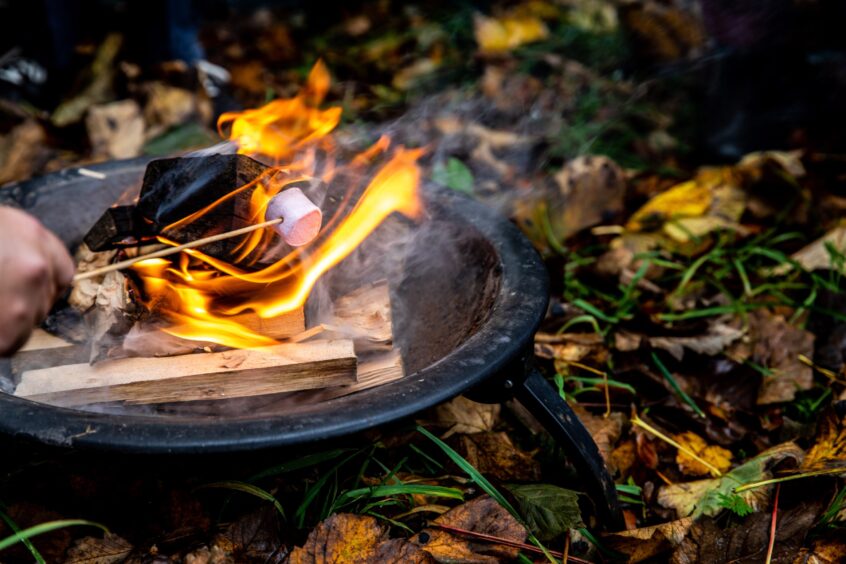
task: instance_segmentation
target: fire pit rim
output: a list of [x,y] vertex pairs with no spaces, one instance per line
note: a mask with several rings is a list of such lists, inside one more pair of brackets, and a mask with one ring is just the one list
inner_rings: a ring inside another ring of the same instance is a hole
[[[299,413],[250,419],[191,417],[167,418],[155,415],[94,413],[55,407],[0,393],[0,433],[37,440],[47,444],[136,453],[221,453],[300,444],[342,436],[406,417],[453,397],[500,374],[530,354],[534,335],[546,312],[548,293],[547,273],[536,252],[515,226],[503,217],[476,201],[443,188],[428,190],[429,197],[437,201],[448,218],[461,221],[477,229],[496,251],[500,269],[500,286],[489,317],[472,336],[440,360],[398,381],[326,402],[316,413]],[[74,183],[91,181],[90,174],[80,174],[77,169],[68,169],[16,185],[19,203],[30,209],[36,204],[40,193],[57,189],[71,190]],[[140,177],[148,159],[134,159],[84,167],[89,171],[105,174],[129,174],[128,169],[137,168]]]

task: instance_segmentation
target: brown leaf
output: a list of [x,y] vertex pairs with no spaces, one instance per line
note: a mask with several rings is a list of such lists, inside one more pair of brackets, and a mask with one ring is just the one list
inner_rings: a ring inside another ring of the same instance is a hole
[[5,137],[0,142],[0,185],[11,181],[25,179],[31,176],[37,169],[42,156],[45,151],[45,144],[46,136],[43,128],[37,121],[29,119],[17,126]]
[[452,400],[439,405],[434,410],[434,416],[438,423],[450,429],[445,436],[449,436],[456,433],[475,433],[489,431],[493,429],[499,419],[501,404],[485,404],[472,401],[461,395]]
[[528,453],[515,446],[507,433],[503,432],[485,432],[458,436],[458,450],[470,464],[484,474],[501,481],[535,481],[540,479],[540,467],[537,461]]
[[335,514],[323,521],[311,532],[302,548],[297,547],[291,552],[289,564],[313,564],[334,563],[341,564],[350,563],[375,562],[379,544],[387,539],[388,529],[380,524],[374,517],[349,514]]
[[374,562],[379,563],[418,564],[433,564],[437,561],[429,553],[417,545],[404,539],[392,539],[378,544]]
[[281,562],[287,554],[286,547],[282,544],[279,534],[280,527],[277,510],[271,506],[247,515],[229,525],[225,531],[215,537],[211,548],[232,556],[239,563],[246,563],[251,562],[271,564]]
[[782,315],[773,314],[765,310],[757,310],[749,314],[749,341],[735,344],[729,351],[729,356],[742,358],[746,352],[750,353],[753,361],[772,370],[773,374],[763,379],[757,401],[759,405],[792,401],[795,397],[797,390],[809,390],[813,383],[812,368],[799,361],[799,354],[812,358],[814,349],[814,334],[790,325]]
[[610,534],[603,537],[603,542],[610,548],[626,554],[629,562],[634,563],[649,559],[668,551],[679,545],[684,539],[693,522],[693,518],[686,518],[657,525]]
[[131,158],[139,155],[144,142],[144,131],[145,127],[140,108],[134,100],[124,100],[90,107],[85,122],[94,158],[117,159]]
[[157,136],[171,128],[182,124],[199,115],[201,116],[206,112],[206,108],[200,103],[195,93],[184,89],[171,86],[161,82],[152,82],[145,85],[146,102],[143,112],[147,128],[146,139],[150,139]]
[[203,546],[185,555],[183,559],[183,564],[236,564],[236,560],[234,560],[230,554],[226,552],[218,546],[207,547]]
[[611,453],[607,461],[608,466],[610,471],[617,474],[622,477],[628,476],[631,469],[637,459],[637,449],[635,441],[629,439],[618,445]]
[[587,227],[593,226],[607,221],[622,211],[626,189],[625,177],[621,168],[611,159],[601,156],[582,156],[568,162],[554,177],[559,190],[549,207],[550,221],[555,234],[561,240]]
[[[524,542],[527,535],[526,529],[493,499],[488,496],[482,496],[454,508],[439,517],[432,523],[471,531],[518,542]],[[512,559],[517,557],[518,549],[495,544],[477,541],[435,528],[427,528],[410,539],[412,543],[419,545],[439,562],[460,563],[496,563],[504,559]]]
[[846,418],[839,420],[833,412],[829,412],[820,422],[816,442],[807,453],[800,471],[812,471],[843,467],[846,473]]
[[826,539],[816,539],[810,548],[802,548],[793,560],[793,564],[831,564],[842,563],[846,554],[846,539],[838,538],[830,538]]
[[[692,526],[687,536],[672,555],[671,562],[675,564],[690,564],[702,562],[758,563],[763,561],[769,539],[771,515],[767,513],[752,514],[737,525],[727,528],[720,526],[711,518],[700,519]],[[772,562],[792,562],[822,508],[822,504],[801,504],[793,508],[779,512],[774,551]]]
[[743,331],[724,323],[717,322],[711,324],[705,334],[681,337],[651,337],[647,340],[652,347],[665,350],[680,362],[684,355],[684,350],[689,350],[698,353],[712,356],[722,353],[728,347],[743,336]]
[[123,562],[133,550],[133,545],[119,536],[111,533],[105,533],[104,538],[85,537],[76,541],[72,547],[68,550],[64,564],[112,564]]
[[572,404],[571,407],[590,434],[596,443],[601,455],[606,462],[608,461],[614,448],[622,433],[624,418],[623,414],[619,412],[614,412],[608,417],[603,417],[594,415],[578,404]]
[[[676,441],[716,468],[721,472],[727,472],[731,466],[732,452],[717,445],[709,445],[698,434],[688,431],[674,436]],[[678,450],[676,460],[682,473],[692,476],[703,476],[709,474],[710,469],[695,458],[682,450]]]

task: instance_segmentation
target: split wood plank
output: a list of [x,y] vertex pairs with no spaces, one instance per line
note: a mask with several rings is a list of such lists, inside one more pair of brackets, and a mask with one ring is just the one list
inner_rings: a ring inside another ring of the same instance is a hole
[[352,340],[334,340],[309,343],[283,344],[259,348],[161,358],[129,358],[104,361],[93,366],[86,364],[68,365],[24,372],[14,395],[42,402],[67,407],[118,401],[134,404],[146,404],[234,398],[339,386],[356,382],[356,361]]
[[18,374],[28,370],[33,370],[55,366],[79,363],[87,361],[89,357],[88,347],[70,342],[55,336],[37,327],[24,345],[11,359],[11,368],[13,373]]

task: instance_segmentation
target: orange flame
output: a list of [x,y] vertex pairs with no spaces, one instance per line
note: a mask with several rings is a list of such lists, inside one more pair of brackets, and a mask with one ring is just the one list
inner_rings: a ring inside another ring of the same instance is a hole
[[[390,140],[386,136],[342,166],[325,157],[320,177],[327,182],[340,173],[352,178],[370,177],[357,202],[353,203],[354,185],[347,193],[338,213],[326,223],[316,241],[289,253],[272,264],[256,269],[257,260],[278,240],[272,230],[254,231],[240,240],[231,252],[230,260],[221,260],[196,249],[187,250],[175,260],[151,259],[137,263],[134,267],[142,282],[147,307],[168,317],[173,324],[164,331],[182,338],[241,348],[272,345],[275,340],[247,326],[245,317],[269,319],[302,307],[319,278],[349,255],[392,213],[397,212],[411,218],[419,217],[422,209],[418,194],[420,174],[417,162],[423,151],[396,147],[390,155]],[[271,160],[274,165],[268,172],[249,184],[239,187],[219,200],[167,227],[157,239],[164,244],[177,245],[164,234],[197,219],[228,200],[249,191],[249,222],[263,222],[269,201],[290,183],[314,177],[318,150],[324,156],[332,155],[333,145],[330,134],[340,121],[341,108],[319,109],[329,89],[329,73],[321,61],[312,70],[302,91],[294,98],[274,101],[259,109],[221,115],[219,130],[229,129],[229,139],[238,144],[238,152]]]

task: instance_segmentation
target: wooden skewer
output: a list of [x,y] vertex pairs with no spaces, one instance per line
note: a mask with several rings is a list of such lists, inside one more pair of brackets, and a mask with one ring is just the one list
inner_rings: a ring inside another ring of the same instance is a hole
[[169,256],[180,252],[184,250],[199,247],[211,243],[245,234],[281,223],[284,219],[278,218],[257,224],[207,237],[177,246],[171,247],[147,254],[139,256],[75,275],[73,279],[74,282],[90,278],[111,272],[124,269],[144,260]]

